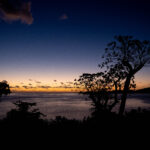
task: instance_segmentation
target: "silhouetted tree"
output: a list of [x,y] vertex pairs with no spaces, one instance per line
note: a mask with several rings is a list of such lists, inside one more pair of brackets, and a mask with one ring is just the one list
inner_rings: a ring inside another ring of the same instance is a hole
[[92,107],[93,105],[92,111],[92,115],[97,116],[101,115],[99,114],[110,112],[115,105],[114,104],[114,95],[111,91],[113,87],[113,85],[103,72],[99,72],[99,73],[92,74],[86,73],[80,76],[76,83],[75,83],[78,87],[80,84],[80,88],[82,88],[83,89],[81,93],[87,94],[92,101]]
[[7,82],[8,81],[3,81],[1,82],[0,83],[0,97],[3,95],[7,95],[11,93],[9,85]]
[[[116,36],[114,41],[108,44],[103,57],[101,57],[105,59],[104,62],[99,65],[100,68],[105,68],[105,70],[106,71],[93,74],[90,74],[86,73],[80,76],[79,80],[75,83],[78,87],[79,85],[82,90],[82,93],[88,94],[90,98],[91,98],[96,112],[98,111],[107,110],[111,111],[119,101],[120,99],[121,101],[119,112],[120,116],[124,113],[127,96],[128,92],[130,88],[136,88],[136,85],[134,80],[135,78],[135,74],[146,65],[150,63],[150,42],[145,40],[145,41],[136,40],[131,36]],[[118,98],[118,93],[122,93],[121,97]]]
[[[121,99],[121,103],[119,113],[121,115],[124,113],[127,96],[129,88],[132,86],[131,81],[134,83],[134,75],[145,66],[145,65],[150,63],[150,41],[145,41],[147,40],[142,41],[135,39],[131,36],[116,36],[115,39],[116,40],[112,42],[107,45],[108,47],[105,49],[105,53],[103,57],[106,60],[100,65],[99,65],[101,68],[106,67],[108,72],[112,70],[116,73],[114,74],[118,74],[121,80],[124,80],[124,84],[123,91]],[[116,70],[116,65],[119,68],[117,69]],[[133,83],[133,87],[135,87],[135,86]]]
[[23,121],[22,120],[25,122],[30,121],[39,120],[41,116],[45,116],[40,112],[39,113],[39,109],[30,109],[34,106],[36,106],[36,103],[31,103],[19,101],[15,101],[17,102],[14,102],[14,104],[17,108],[16,109],[12,109],[11,111],[7,113],[7,117],[5,117],[9,120]]
[[[112,92],[114,93],[114,104],[113,102],[109,109],[112,110],[113,107],[120,101],[120,97],[118,97],[118,94],[121,94],[122,90],[122,88],[124,85],[124,80],[126,79],[127,73],[123,68],[123,66],[118,64],[116,64],[111,68],[108,67],[107,69],[109,70],[106,70],[104,75],[103,76],[107,82],[108,85],[108,83],[111,84],[112,88]],[[130,87],[128,88],[135,88],[136,86],[134,79],[134,75],[131,80]]]

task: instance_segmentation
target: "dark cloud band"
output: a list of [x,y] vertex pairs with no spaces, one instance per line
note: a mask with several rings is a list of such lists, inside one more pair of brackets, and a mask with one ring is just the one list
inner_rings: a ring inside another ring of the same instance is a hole
[[22,23],[29,24],[29,25],[33,23],[33,18],[31,12],[31,2],[23,2],[23,0],[0,0],[0,18],[4,20],[5,21],[10,22],[20,20]]

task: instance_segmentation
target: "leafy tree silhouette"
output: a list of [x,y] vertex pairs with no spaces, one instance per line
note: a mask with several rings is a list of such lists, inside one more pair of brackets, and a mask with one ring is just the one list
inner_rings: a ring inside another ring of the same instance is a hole
[[3,95],[7,95],[11,93],[9,85],[7,82],[8,81],[3,80],[5,81],[0,82],[0,97]]
[[114,106],[114,94],[113,92],[109,92],[111,91],[113,87],[111,83],[106,77],[105,73],[101,72],[93,74],[85,73],[84,74],[80,76],[78,80],[76,80],[75,85],[79,86],[84,90],[80,93],[86,94],[88,95],[91,100],[92,98],[92,115],[95,117],[100,116],[98,115],[109,113]]
[[[123,85],[124,85],[121,99],[121,103],[119,113],[121,115],[124,113],[127,96],[128,92],[130,87],[135,87],[134,80],[134,75],[145,66],[145,65],[150,64],[150,41],[145,41],[147,40],[142,41],[135,39],[131,36],[115,36],[115,40],[107,45],[107,48],[105,49],[105,53],[103,57],[105,60],[102,64],[98,65],[102,68],[104,67],[107,68],[107,72],[112,76],[112,72],[114,71],[114,74],[118,74],[120,79],[124,82]],[[130,82],[133,81],[133,84]]]
[[13,109],[7,113],[7,120],[11,121],[28,122],[26,123],[30,122],[39,121],[40,119],[40,117],[45,116],[45,115],[40,112],[39,113],[39,109],[30,109],[34,106],[36,106],[36,103],[31,103],[19,101],[15,101],[17,102],[14,102],[14,106],[15,104],[17,108],[15,109]]
[[[105,59],[100,65],[99,63],[99,67],[105,69],[103,72],[92,74],[85,73],[79,77],[75,84],[80,87],[83,91],[82,93],[88,94],[89,96],[92,100],[94,108],[94,112],[108,111],[111,112],[111,110],[115,107],[117,103],[121,100],[121,102],[119,112],[120,115],[123,115],[125,108],[126,101],[128,92],[130,88],[136,88],[135,79],[135,74],[145,66],[145,65],[150,64],[150,41],[145,41],[147,40],[142,41],[134,39],[132,36],[115,36],[115,41],[112,42],[108,44],[106,49],[105,50],[105,54],[101,58]],[[122,94],[121,97],[118,97],[118,93]]]

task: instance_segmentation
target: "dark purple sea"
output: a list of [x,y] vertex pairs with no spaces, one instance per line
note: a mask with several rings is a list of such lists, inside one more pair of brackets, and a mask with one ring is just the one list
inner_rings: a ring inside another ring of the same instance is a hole
[[[36,108],[40,108],[38,109],[44,114],[45,114],[47,119],[52,119],[56,117],[57,116],[64,116],[68,118],[75,119],[82,119],[85,117],[90,116],[91,101],[84,95],[76,93],[13,93],[8,96],[4,96],[1,98],[0,107],[0,118],[6,117],[6,113],[16,106],[12,103],[19,100],[29,102],[33,102],[37,103],[37,104]],[[149,109],[150,107],[150,94],[133,94],[128,96],[126,107],[126,111],[128,111],[131,109],[140,107]]]

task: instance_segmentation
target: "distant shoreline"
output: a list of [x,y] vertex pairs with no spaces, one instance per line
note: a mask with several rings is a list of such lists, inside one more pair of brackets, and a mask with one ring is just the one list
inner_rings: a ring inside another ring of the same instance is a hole
[[61,91],[56,92],[58,91],[12,91],[12,93],[80,93],[78,92],[73,92],[75,91],[70,92],[66,91],[68,92],[63,91],[65,92]]
[[[12,93],[80,93],[80,91],[12,91]],[[132,90],[129,91],[129,95],[131,93],[142,93],[140,94],[144,93],[142,94],[149,93],[150,93],[150,87],[146,88],[140,89],[138,89],[134,91]],[[121,93],[123,91],[118,91],[118,93]]]

